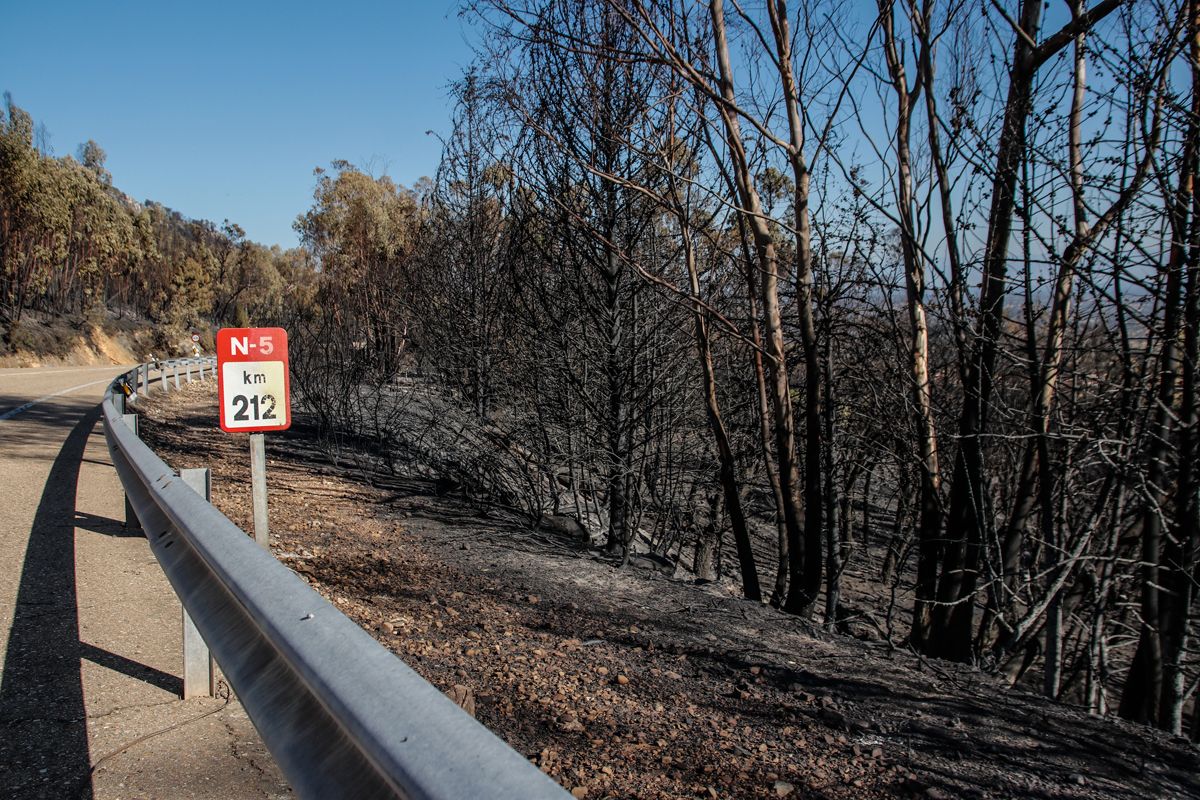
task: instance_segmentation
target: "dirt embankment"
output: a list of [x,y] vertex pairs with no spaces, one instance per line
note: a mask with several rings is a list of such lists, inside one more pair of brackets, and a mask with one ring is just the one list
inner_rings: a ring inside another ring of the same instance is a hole
[[[617,570],[606,560],[556,534],[526,530],[516,521],[460,498],[438,495],[433,482],[408,478],[364,483],[364,476],[330,465],[307,436],[301,418],[292,432],[267,437],[273,550],[279,558],[434,684],[452,692],[482,721],[577,796],[593,798],[1179,798],[1200,796],[1198,751],[1182,740],[1005,689],[969,667],[920,659],[908,652],[823,633],[773,609],[646,569]],[[142,404],[144,438],[174,467],[212,467],[215,503],[245,530],[250,524],[247,441],[218,431],[212,383]]]
[[134,363],[143,359],[135,356],[137,333],[133,330],[123,330],[104,321],[93,321],[27,314],[21,322],[11,327],[0,340],[0,367],[86,366],[90,365]]
[[[105,311],[81,317],[60,316],[26,312],[19,323],[5,327],[0,324],[0,368],[9,367],[82,366],[116,364],[131,364],[144,361],[152,354],[169,357],[189,354],[190,331],[177,326],[161,326],[146,320]],[[212,348],[212,333],[206,329],[200,332],[208,353]]]

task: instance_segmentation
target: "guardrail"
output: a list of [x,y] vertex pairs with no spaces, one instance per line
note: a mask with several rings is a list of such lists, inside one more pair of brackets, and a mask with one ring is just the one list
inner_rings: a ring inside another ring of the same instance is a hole
[[[271,753],[298,795],[307,798],[361,798],[392,797],[437,800],[488,798],[536,800],[571,796],[361,629],[221,514],[144,444],[122,419],[126,397],[113,389],[123,380],[144,392],[150,389],[150,365],[141,365],[123,376],[105,394],[102,409],[108,447],[129,501],[161,567]],[[167,369],[178,379],[179,367],[212,365],[212,359],[183,359],[157,363],[163,389],[168,389]]]

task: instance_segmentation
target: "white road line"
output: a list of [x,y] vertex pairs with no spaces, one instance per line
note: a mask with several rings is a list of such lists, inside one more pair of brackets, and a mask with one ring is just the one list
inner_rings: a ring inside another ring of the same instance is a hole
[[27,377],[36,374],[42,375],[49,374],[58,374],[70,372],[87,372],[117,369],[122,365],[114,365],[105,366],[83,367],[48,368],[0,368],[0,380],[7,378]]
[[66,394],[80,389],[110,382],[110,379],[106,378],[101,380],[83,384],[72,387],[50,394],[27,403],[2,414],[0,414],[0,421],[4,421],[16,416],[21,413],[38,404],[57,396]]

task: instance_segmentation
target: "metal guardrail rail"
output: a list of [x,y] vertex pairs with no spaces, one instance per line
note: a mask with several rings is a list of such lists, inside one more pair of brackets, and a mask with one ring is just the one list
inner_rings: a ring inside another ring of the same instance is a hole
[[[361,629],[183,482],[122,420],[123,393],[108,389],[101,408],[112,461],[157,560],[267,746],[298,796],[306,798],[409,798],[425,800],[538,800],[571,796]],[[166,370],[213,359],[182,359],[158,363],[163,390],[167,388]],[[144,370],[146,391],[151,385],[148,364],[121,377],[141,392],[137,374]]]

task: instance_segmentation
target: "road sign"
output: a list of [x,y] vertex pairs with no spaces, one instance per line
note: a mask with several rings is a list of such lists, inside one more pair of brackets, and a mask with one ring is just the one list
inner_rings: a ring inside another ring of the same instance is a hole
[[195,333],[191,333],[191,341],[195,343],[195,342],[199,342],[200,338],[199,334]]
[[217,336],[218,384],[220,403],[220,427],[227,432],[260,432],[285,430],[291,425],[287,336],[282,328],[226,328],[219,331]]

